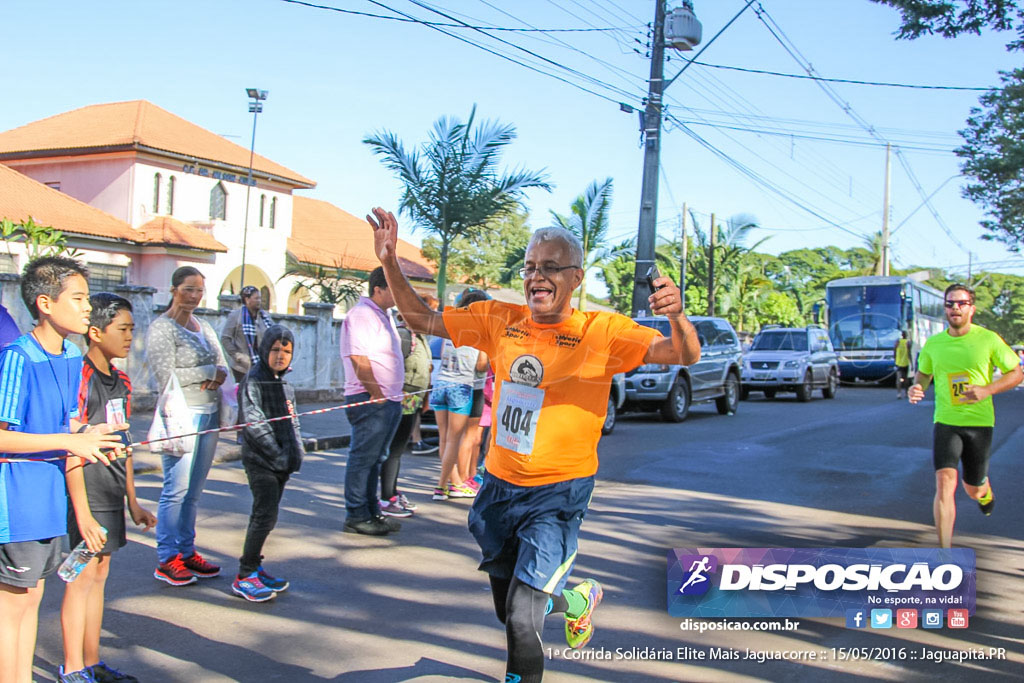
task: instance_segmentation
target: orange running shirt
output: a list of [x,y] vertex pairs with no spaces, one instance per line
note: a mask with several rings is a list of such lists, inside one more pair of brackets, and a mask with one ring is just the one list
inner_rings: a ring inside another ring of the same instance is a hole
[[598,469],[597,446],[605,418],[612,375],[640,366],[651,342],[661,334],[617,313],[572,311],[571,317],[559,324],[539,324],[532,321],[528,306],[486,300],[463,308],[447,309],[442,313],[446,329],[456,346],[470,345],[488,354],[495,371],[491,447],[486,464],[488,472],[506,481],[520,486],[536,486],[594,475]]

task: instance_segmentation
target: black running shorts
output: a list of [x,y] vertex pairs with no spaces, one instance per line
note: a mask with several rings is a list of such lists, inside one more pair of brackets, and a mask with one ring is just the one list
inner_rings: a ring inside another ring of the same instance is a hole
[[953,426],[941,423],[934,423],[933,462],[936,470],[947,468],[957,469],[960,462],[963,462],[963,481],[968,485],[979,487],[985,482],[990,456],[993,431],[993,427],[969,427]]
[[34,588],[44,577],[57,570],[63,560],[62,547],[64,535],[56,538],[0,544],[0,583],[15,587]]

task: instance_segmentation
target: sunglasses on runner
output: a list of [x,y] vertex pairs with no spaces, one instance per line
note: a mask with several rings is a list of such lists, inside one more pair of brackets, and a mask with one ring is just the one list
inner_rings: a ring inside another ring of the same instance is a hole
[[944,300],[944,305],[947,309],[960,308],[968,306],[973,305],[973,302],[969,300]]

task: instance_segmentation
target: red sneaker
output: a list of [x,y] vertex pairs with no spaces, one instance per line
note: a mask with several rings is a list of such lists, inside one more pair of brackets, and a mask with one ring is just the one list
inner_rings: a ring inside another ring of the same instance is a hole
[[183,586],[196,582],[197,578],[183,563],[180,552],[165,563],[159,563],[154,573],[154,578],[161,580],[173,586]]
[[194,552],[191,556],[182,560],[184,566],[199,578],[211,578],[220,575],[220,567],[205,560],[198,552]]

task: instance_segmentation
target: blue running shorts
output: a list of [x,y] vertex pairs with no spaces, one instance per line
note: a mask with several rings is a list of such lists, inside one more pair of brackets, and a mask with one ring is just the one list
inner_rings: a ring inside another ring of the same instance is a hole
[[469,514],[469,528],[480,546],[483,557],[479,569],[497,578],[509,580],[514,577],[533,588],[551,594],[557,594],[564,588],[577,554],[579,529],[592,497],[594,482],[593,476],[533,487],[518,486],[498,478],[487,472]]
[[430,395],[430,405],[435,411],[446,411],[467,416],[471,414],[473,403],[473,385],[440,382],[439,386],[432,388]]

